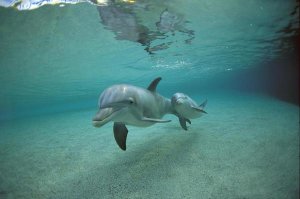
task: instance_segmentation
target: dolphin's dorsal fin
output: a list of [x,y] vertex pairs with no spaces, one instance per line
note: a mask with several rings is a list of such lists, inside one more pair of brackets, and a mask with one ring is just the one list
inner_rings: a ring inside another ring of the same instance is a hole
[[156,88],[158,84],[162,78],[161,77],[157,77],[159,78],[154,79],[148,87],[147,89],[150,91],[155,92],[156,92]]

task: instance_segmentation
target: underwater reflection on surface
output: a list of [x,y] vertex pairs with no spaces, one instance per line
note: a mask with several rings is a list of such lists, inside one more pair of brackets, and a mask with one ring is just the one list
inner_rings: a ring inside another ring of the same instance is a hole
[[[112,3],[106,6],[98,6],[97,8],[102,21],[106,28],[114,32],[116,39],[121,40],[127,40],[140,43],[141,45],[145,46],[145,50],[152,55],[156,51],[166,49],[174,42],[166,42],[162,41],[168,37],[173,35],[174,36],[176,32],[186,35],[185,43],[189,45],[194,38],[194,31],[189,29],[185,28],[185,24],[187,23],[182,14],[175,10],[170,12],[166,5],[159,3],[162,5],[154,5],[162,8],[160,14],[156,16],[153,16],[154,21],[156,18],[155,27],[149,27],[140,20],[140,16],[137,14],[145,12],[152,13],[153,11],[153,5],[150,3],[140,3],[128,4],[124,3]],[[155,40],[162,40],[157,44],[153,44]]]

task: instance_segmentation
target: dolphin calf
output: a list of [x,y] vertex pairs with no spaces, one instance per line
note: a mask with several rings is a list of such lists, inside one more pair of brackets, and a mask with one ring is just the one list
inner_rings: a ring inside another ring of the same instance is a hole
[[207,103],[207,100],[206,100],[200,105],[199,105],[187,95],[182,93],[176,93],[172,96],[171,101],[171,103],[174,110],[175,110],[176,114],[179,118],[179,120],[180,124],[183,129],[187,130],[186,122],[190,123],[191,125],[190,119],[193,119],[201,117],[204,114],[202,113],[207,113],[204,109]]
[[117,143],[122,150],[126,150],[126,140],[128,132],[126,125],[129,125],[143,127],[147,127],[157,123],[164,123],[172,121],[160,119],[166,114],[175,114],[173,108],[171,104],[171,100],[164,97],[160,95],[156,92],[156,88],[161,79],[160,76],[154,80],[150,84],[147,89],[142,88],[131,85],[125,84],[114,85],[104,90],[100,96],[98,102],[99,110],[93,119],[93,125],[96,127],[100,127],[111,121],[114,122],[113,129],[115,139]]

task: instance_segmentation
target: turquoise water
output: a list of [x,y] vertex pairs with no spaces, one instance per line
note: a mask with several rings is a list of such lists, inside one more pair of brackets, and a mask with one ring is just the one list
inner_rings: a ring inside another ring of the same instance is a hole
[[[291,1],[212,1],[169,1],[109,1],[107,6],[99,6],[85,2],[75,4],[47,5],[31,10],[0,7],[0,188],[0,198],[299,198],[299,45],[299,2]],[[156,124],[146,128],[128,126],[127,151],[121,151],[115,142],[111,123],[99,128],[94,128],[91,121],[98,109],[98,97],[104,89],[114,84],[126,83],[145,88],[157,77],[163,77],[156,90],[168,99],[176,92],[186,93],[198,103],[208,99],[206,110],[208,114],[193,120],[187,132],[181,129],[178,119],[172,115],[166,115],[163,119],[172,119],[170,123]]]

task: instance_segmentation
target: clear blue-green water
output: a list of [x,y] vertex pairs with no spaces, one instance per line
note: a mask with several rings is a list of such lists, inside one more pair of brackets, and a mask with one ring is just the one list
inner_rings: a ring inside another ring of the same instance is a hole
[[[84,3],[57,5],[47,5],[31,10],[17,10],[29,4],[16,4],[14,8],[0,7],[0,198],[299,198],[299,1],[240,1],[236,0],[224,1],[169,0],[164,1],[114,1],[100,7],[92,3]],[[127,151],[121,151],[115,142],[111,123],[99,128],[92,127],[92,119],[98,109],[98,97],[104,89],[114,84],[125,83],[146,88],[155,77],[163,77],[156,91],[169,99],[176,92],[186,93],[200,104],[203,100],[208,99],[206,110],[208,114],[193,120],[187,132],[181,129],[177,117],[168,114],[163,119],[172,119],[170,123],[156,124],[146,128],[128,126]],[[12,1],[0,1],[3,6]]]

